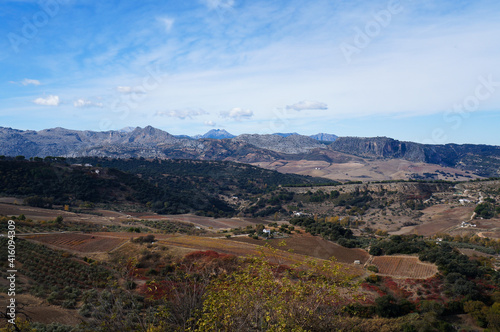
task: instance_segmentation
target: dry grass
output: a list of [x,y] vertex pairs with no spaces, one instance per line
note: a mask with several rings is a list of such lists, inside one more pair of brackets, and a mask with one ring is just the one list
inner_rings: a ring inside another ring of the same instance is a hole
[[[46,324],[57,323],[74,326],[80,323],[81,319],[77,310],[71,310],[48,304],[46,301],[28,294],[17,294],[16,299],[17,305],[24,304],[25,306],[24,310],[34,322],[38,322]],[[2,308],[6,307],[9,297],[5,294],[0,293],[0,304]],[[0,328],[5,326],[6,320],[0,320]],[[24,316],[18,313],[18,317],[23,318]]]
[[424,219],[427,217],[431,217],[430,221],[413,229],[412,233],[427,236],[431,236],[437,233],[442,233],[447,231],[460,225],[462,221],[468,221],[473,212],[474,207],[458,207],[450,208],[450,205],[442,204],[430,207],[422,211],[425,215],[420,219]]
[[473,179],[478,178],[476,175],[468,174],[461,170],[432,164],[412,162],[400,159],[380,160],[376,160],[337,153],[333,157],[334,162],[330,163],[319,160],[280,160],[272,162],[262,162],[254,163],[254,165],[284,173],[294,173],[304,175],[317,176],[337,180],[349,181],[354,180],[373,181],[407,179],[413,174],[433,173],[437,170],[450,174],[458,174],[458,177],[443,176],[439,174],[438,178],[442,180],[463,180],[467,181],[469,175]]
[[[363,265],[369,259],[369,255],[364,249],[352,249],[343,247],[330,241],[325,240],[318,236],[313,236],[307,233],[305,234],[293,234],[291,237],[283,239],[274,239],[265,241],[257,240],[247,237],[243,237],[233,238],[232,240],[240,242],[249,243],[259,245],[266,243],[275,248],[286,251],[290,250],[294,253],[322,259],[329,259],[333,257],[339,262],[343,263],[352,264],[356,260],[360,260]],[[280,243],[286,244],[283,247]]]

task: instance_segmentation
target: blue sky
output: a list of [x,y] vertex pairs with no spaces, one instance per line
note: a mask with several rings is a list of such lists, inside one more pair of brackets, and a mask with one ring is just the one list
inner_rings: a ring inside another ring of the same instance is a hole
[[415,1],[407,0],[373,1],[317,0],[313,1],[213,0],[171,1],[3,0],[0,6],[0,126],[35,130],[58,127],[101,131],[126,127],[151,125],[174,134],[199,134],[214,128],[223,128],[234,134],[251,133],[296,132],[308,135],[323,132],[346,136],[385,136],[426,143],[479,143],[500,145],[500,3],[496,1]]

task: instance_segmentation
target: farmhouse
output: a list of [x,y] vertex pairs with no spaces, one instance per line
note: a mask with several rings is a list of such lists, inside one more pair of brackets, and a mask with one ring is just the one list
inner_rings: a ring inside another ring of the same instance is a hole
[[462,228],[475,227],[476,227],[476,224],[475,224],[471,222],[469,222],[463,221],[460,227]]

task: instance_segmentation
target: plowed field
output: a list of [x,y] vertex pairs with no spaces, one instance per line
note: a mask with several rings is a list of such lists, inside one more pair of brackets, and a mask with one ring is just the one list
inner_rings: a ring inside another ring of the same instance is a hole
[[82,252],[106,252],[115,248],[128,240],[112,237],[106,237],[93,235],[74,233],[62,233],[60,234],[44,234],[27,236],[24,238],[33,240],[50,246]]
[[431,277],[438,272],[437,267],[433,264],[421,262],[418,257],[408,256],[375,256],[371,263],[379,268],[379,273],[395,277],[423,279]]

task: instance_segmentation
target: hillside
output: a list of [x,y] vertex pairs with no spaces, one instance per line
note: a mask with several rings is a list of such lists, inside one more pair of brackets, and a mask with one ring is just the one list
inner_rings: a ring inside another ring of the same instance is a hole
[[[404,331],[406,326],[452,326],[448,322],[461,327],[490,324],[495,316],[477,316],[479,312],[495,313],[499,275],[497,255],[500,249],[500,193],[498,180],[455,183],[440,181],[391,181],[376,183],[317,184],[325,179],[283,174],[248,165],[225,161],[87,158],[68,159],[50,157],[31,161],[10,157],[0,161],[0,223],[4,229],[15,222],[18,300],[26,304],[33,320],[32,327],[55,322],[76,326],[83,320],[82,331],[109,331],[118,318],[123,330],[141,330],[140,323],[132,317],[145,317],[163,325],[160,331],[185,330],[186,324],[201,326],[204,322],[199,310],[211,310],[210,303],[217,303],[215,314],[221,310],[218,302],[237,306],[226,317],[239,317],[247,311],[248,296],[265,302],[270,314],[275,312],[276,302],[283,308],[309,308],[312,301],[323,305],[308,315],[310,330],[375,331],[379,330]],[[0,297],[6,299],[7,279],[0,280]],[[1,265],[7,271],[7,251],[3,251]],[[5,248],[9,237],[3,233],[0,241]],[[58,326],[58,331],[71,331],[72,326]],[[440,311],[429,318],[428,307]],[[124,311],[123,302],[133,304]],[[320,302],[330,298],[340,302]]]
[[289,175],[248,165],[229,162],[178,160],[138,160],[85,158],[77,160],[73,159],[65,161],[60,158],[47,158],[33,161],[21,160],[0,160],[0,180],[1,194],[22,197],[28,204],[43,207],[50,207],[54,204],[61,205],[79,206],[88,202],[98,204],[125,204],[134,209],[173,214],[195,212],[203,214],[232,216],[238,212],[239,202],[233,202],[230,198],[236,195],[248,198],[271,191],[282,185],[297,184],[303,185],[327,182],[335,183],[327,180],[296,175]]

